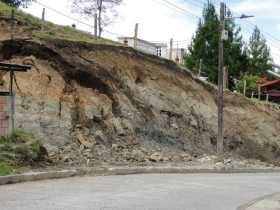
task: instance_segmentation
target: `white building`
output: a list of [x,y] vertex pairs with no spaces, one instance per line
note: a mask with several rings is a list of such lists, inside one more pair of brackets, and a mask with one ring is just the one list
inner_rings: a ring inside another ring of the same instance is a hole
[[[184,64],[184,58],[186,51],[184,48],[176,48],[172,50],[172,54],[171,56],[173,61],[178,62],[176,63]],[[170,49],[167,50],[168,58],[170,57]]]
[[[168,49],[168,45],[165,43],[157,43],[146,41],[141,39],[137,39],[136,48],[137,49],[147,53],[161,57],[168,59],[170,58],[170,49]],[[185,49],[181,48],[177,48],[179,49],[173,49],[172,52],[172,60],[181,64],[183,64],[183,60],[185,53]],[[130,47],[134,47],[134,37],[119,37],[118,39],[120,43],[122,43]]]
[[[146,41],[141,39],[137,39],[136,48],[137,49],[146,53],[147,53],[158,56],[165,57],[165,56],[167,49],[167,45],[163,43],[154,43]],[[118,38],[119,42],[120,42],[128,46],[133,47],[134,47],[134,37],[120,37]]]

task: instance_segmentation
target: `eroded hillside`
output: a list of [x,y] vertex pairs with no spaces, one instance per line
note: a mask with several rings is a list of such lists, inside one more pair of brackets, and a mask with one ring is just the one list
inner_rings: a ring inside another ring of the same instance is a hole
[[[138,52],[130,48],[104,45],[98,45],[60,40],[20,41],[5,41],[1,42],[0,52],[1,60],[34,65],[29,73],[17,73],[16,78],[17,95],[16,100],[16,119],[17,127],[31,131],[42,138],[51,159],[55,162],[62,162],[72,164],[94,164],[102,162],[115,163],[145,163],[156,161],[185,161],[190,159],[190,155],[197,156],[204,154],[214,154],[216,146],[217,120],[216,88],[194,78],[186,71],[179,68],[172,62]],[[225,98],[225,137],[226,151],[228,155],[254,158],[271,162],[278,162],[280,155],[280,113],[279,108],[271,105],[257,104],[241,96],[227,92]],[[8,85],[8,75],[4,75],[4,82],[2,88]]]

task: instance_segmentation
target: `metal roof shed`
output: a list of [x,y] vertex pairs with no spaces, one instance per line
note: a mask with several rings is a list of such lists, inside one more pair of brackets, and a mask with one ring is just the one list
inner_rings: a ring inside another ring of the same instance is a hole
[[[13,84],[14,80],[15,72],[26,72],[29,70],[31,70],[32,66],[30,65],[23,65],[7,63],[0,62],[0,71],[10,72],[10,78],[9,91],[0,92],[0,96],[3,97],[10,97],[10,113],[11,117],[8,116],[4,108],[7,104],[8,104],[6,98],[5,100],[1,99],[0,102],[1,106],[0,107],[0,135],[7,135],[14,131],[14,127],[15,127],[14,123],[15,103],[13,88]],[[8,124],[11,124],[11,128],[10,130]],[[5,122],[10,120],[10,123]]]

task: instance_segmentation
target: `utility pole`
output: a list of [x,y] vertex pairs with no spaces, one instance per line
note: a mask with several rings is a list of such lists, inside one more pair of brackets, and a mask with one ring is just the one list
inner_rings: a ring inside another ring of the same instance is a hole
[[14,133],[15,129],[15,116],[14,118],[15,114],[15,94],[13,92],[13,87],[14,75],[14,71],[12,70],[10,70],[10,88],[11,104],[11,121],[12,133]]
[[246,96],[247,84],[247,80],[245,79],[243,83],[243,95]]
[[202,76],[201,75],[202,68],[202,64],[203,60],[201,59],[200,58],[199,68],[198,77]]
[[41,21],[42,19],[41,28],[42,32],[44,30],[44,26],[45,22],[44,24],[45,18],[45,8],[43,8],[42,12],[42,16]]
[[15,11],[13,8],[11,11],[11,40],[15,39],[14,38],[14,31],[15,17]]
[[228,80],[229,74],[228,73],[228,69],[225,65],[224,70],[224,76],[223,74],[224,80],[223,78],[224,84],[224,89],[227,89],[228,87],[228,82],[229,78]]
[[223,108],[224,104],[223,87],[223,83],[224,63],[224,57],[223,59],[224,53],[224,42],[225,36],[224,38],[225,32],[224,28],[225,24],[224,25],[225,17],[225,4],[221,1],[220,8],[220,29],[219,48],[219,57],[218,76],[218,126],[217,145],[217,151],[218,155],[223,156],[224,145],[223,138]]
[[176,63],[179,63],[180,62],[179,55],[179,44],[177,40],[177,44],[176,55],[176,60],[175,58]]
[[135,25],[134,41],[134,47],[136,50],[137,47],[138,33],[139,24],[137,22]]
[[94,16],[94,33],[95,39],[98,39],[98,17],[97,12]]
[[170,41],[170,46],[169,59],[172,60],[173,56],[173,38],[171,38]]
[[261,87],[262,86],[258,85],[258,100],[261,100]]

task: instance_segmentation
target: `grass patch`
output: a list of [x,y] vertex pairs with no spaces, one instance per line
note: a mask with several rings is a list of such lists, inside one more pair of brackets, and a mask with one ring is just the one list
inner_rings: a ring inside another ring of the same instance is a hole
[[10,175],[14,173],[14,169],[10,166],[4,163],[0,163],[0,176],[5,176]]
[[47,155],[44,151],[41,142],[33,134],[26,132],[22,130],[16,130],[13,134],[7,137],[0,137],[0,175],[6,175],[16,171],[17,168],[35,165],[45,159],[46,155]]
[[[15,18],[18,24],[18,25],[25,26],[29,27],[32,34],[32,38],[37,38],[58,39],[62,39],[70,41],[75,41],[92,43],[99,44],[118,45],[122,44],[115,42],[111,40],[101,38],[96,40],[94,36],[87,32],[81,31],[69,26],[60,26],[48,21],[43,21],[40,19],[24,12],[20,10],[15,10]],[[6,19],[11,17],[11,13],[12,7],[9,6],[2,2],[0,2],[0,18],[6,18]],[[42,25],[44,25],[44,30],[40,30]]]

